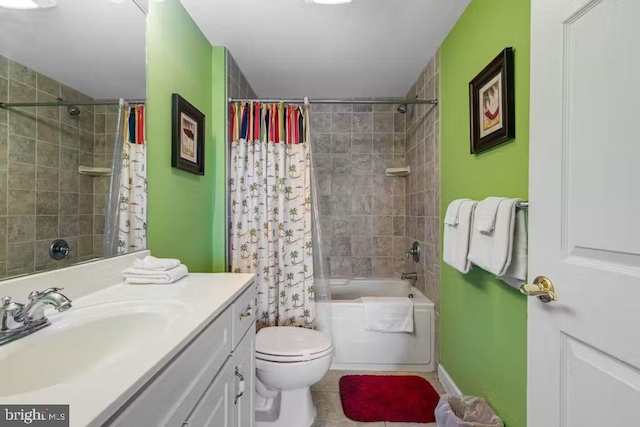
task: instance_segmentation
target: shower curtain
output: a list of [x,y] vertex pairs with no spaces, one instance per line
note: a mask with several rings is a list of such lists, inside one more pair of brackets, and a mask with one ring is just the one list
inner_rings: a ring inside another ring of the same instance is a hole
[[255,273],[258,287],[258,327],[287,325],[314,328],[317,314],[315,301],[318,294],[326,296],[328,291],[316,292],[314,273],[314,237],[312,223],[312,187],[311,154],[309,138],[309,112],[307,108],[281,104],[240,103],[230,106],[231,130],[230,202],[231,206],[230,234],[232,272]]
[[112,174],[106,209],[103,251],[104,257],[108,257],[144,249],[146,248],[147,228],[147,185],[146,162],[145,106],[130,107],[121,99]]
[[122,153],[122,161],[119,198],[119,221],[118,246],[117,253],[122,254],[139,250],[146,249],[147,231],[147,184],[146,161],[145,114],[145,106],[137,106],[125,109],[124,130],[124,141]]

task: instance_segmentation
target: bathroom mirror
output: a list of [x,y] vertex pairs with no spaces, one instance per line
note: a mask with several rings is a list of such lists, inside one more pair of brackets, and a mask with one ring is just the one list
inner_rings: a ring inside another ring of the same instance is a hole
[[[122,195],[121,184],[126,187],[132,178],[124,170],[134,156],[140,156],[138,164],[147,165],[138,151],[129,153],[127,123],[132,125],[131,137],[144,147],[144,103],[146,88],[146,0],[0,0],[0,105],[0,151],[0,280],[21,275],[54,269],[130,251],[144,249],[146,241],[146,205],[146,177],[130,189],[131,197],[140,197],[141,203]],[[129,232],[138,239],[136,245],[119,239],[118,232],[131,223],[118,212],[131,206],[145,212],[144,224]],[[105,248],[106,230],[116,242],[112,251]],[[50,103],[38,106],[10,104]],[[121,98],[133,103],[120,105]]]

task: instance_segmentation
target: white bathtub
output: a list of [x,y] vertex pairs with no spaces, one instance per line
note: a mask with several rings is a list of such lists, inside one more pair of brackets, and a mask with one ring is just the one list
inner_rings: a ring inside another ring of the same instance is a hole
[[[405,281],[397,279],[367,279],[339,280],[331,279],[331,287],[332,301],[322,309],[328,316],[319,316],[318,329],[331,333],[335,350],[334,359],[331,369],[383,371],[431,371],[435,370],[434,355],[434,304],[425,295]],[[363,326],[363,308],[361,296],[409,296],[413,298],[414,306],[414,333],[387,333],[365,330]],[[331,318],[327,322],[322,317]]]

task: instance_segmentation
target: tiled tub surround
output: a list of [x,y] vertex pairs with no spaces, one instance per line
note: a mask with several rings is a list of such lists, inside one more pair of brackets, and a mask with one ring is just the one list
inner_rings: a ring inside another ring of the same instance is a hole
[[245,98],[253,99],[257,98],[256,94],[251,85],[228,49],[227,50],[227,56],[226,60],[227,66],[227,93],[230,98]]
[[[93,165],[97,151],[94,144],[96,122],[104,124],[94,116],[94,106],[81,107],[81,115],[71,116],[64,107],[46,107],[0,110],[0,278],[55,268],[90,259],[101,252],[101,241],[96,252],[94,236],[102,234],[101,223],[94,220],[94,207],[102,202],[94,197],[94,178],[78,174],[78,165]],[[51,102],[57,99],[91,101],[91,98],[7,58],[0,56],[0,100],[11,102]],[[55,238],[63,238],[68,241],[71,251],[67,259],[56,261],[48,256],[48,247]]]
[[[405,247],[409,248],[414,241],[418,241],[421,249],[421,258],[419,264],[409,260],[405,260],[405,271],[418,271],[418,280],[416,285],[435,305],[435,321],[436,331],[435,340],[436,360],[439,361],[439,336],[440,278],[439,189],[440,166],[439,153],[440,135],[439,126],[439,108],[426,105],[418,105],[408,107],[406,128],[407,136],[407,158],[411,167],[411,174],[407,177],[406,194],[406,232]],[[407,95],[407,99],[434,99],[439,97],[439,52],[436,52],[418,78]]]
[[328,259],[331,277],[397,277],[404,269],[405,204],[405,178],[385,177],[385,169],[394,166],[406,166],[405,149],[405,116],[396,112],[395,105],[347,105],[313,105],[311,117],[311,138],[317,181],[318,204],[325,255]]

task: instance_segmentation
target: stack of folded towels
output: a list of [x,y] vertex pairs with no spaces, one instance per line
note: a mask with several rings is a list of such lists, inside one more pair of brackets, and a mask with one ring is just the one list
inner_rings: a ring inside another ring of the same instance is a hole
[[127,284],[168,284],[173,283],[188,275],[188,268],[177,259],[163,259],[154,257],[149,255],[144,258],[135,260],[133,266],[123,271],[123,275]]

